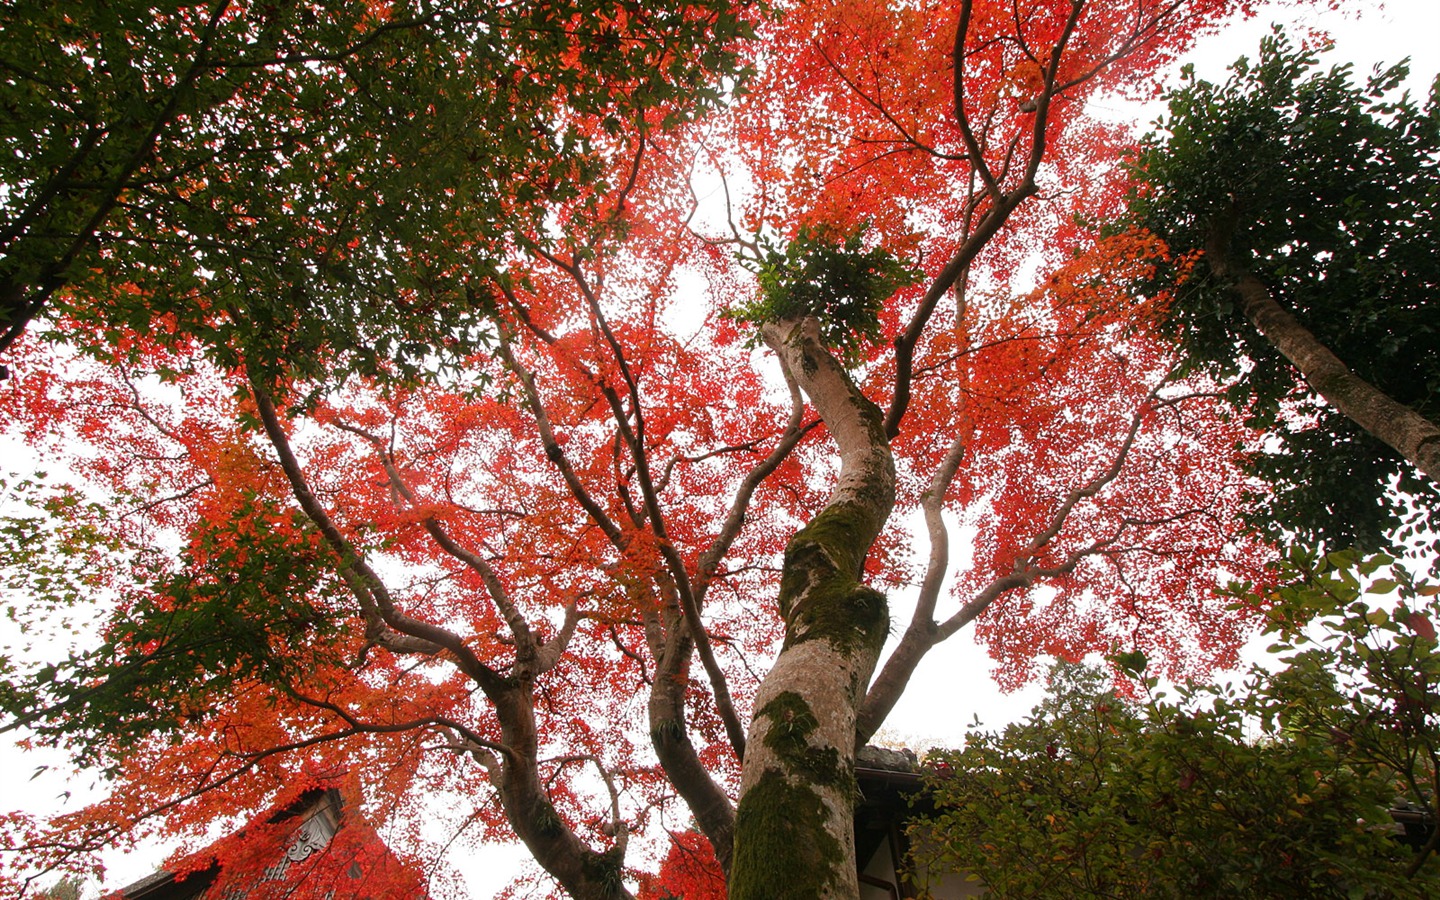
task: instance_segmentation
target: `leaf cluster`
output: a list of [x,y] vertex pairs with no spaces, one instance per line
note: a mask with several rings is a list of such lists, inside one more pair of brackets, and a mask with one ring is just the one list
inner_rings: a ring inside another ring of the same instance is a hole
[[[1348,65],[1322,70],[1314,48],[1295,49],[1278,30],[1263,42],[1257,61],[1238,60],[1224,85],[1193,79],[1169,95],[1169,112],[1132,161],[1140,185],[1131,199],[1129,225],[1139,224],[1165,239],[1177,258],[1206,247],[1213,236],[1229,240],[1232,261],[1256,275],[1283,306],[1362,378],[1433,421],[1440,412],[1440,319],[1434,303],[1440,283],[1440,261],[1432,251],[1440,237],[1440,93],[1421,104],[1395,93],[1408,68],[1402,62],[1356,83]],[[1325,539],[1333,546],[1382,546],[1384,534],[1401,520],[1404,506],[1388,491],[1396,480],[1434,515],[1440,498],[1389,448],[1297,386],[1293,369],[1248,323],[1232,290],[1202,264],[1175,294],[1166,321],[1192,366],[1230,381],[1229,401],[1277,437],[1254,455],[1252,465],[1274,492],[1258,499],[1254,519],[1264,527],[1291,529],[1307,541]]]
[[758,280],[759,295],[749,303],[730,309],[730,318],[757,325],[767,322],[813,317],[819,320],[822,340],[850,362],[858,361],[864,348],[881,340],[880,313],[886,301],[897,291],[917,283],[921,271],[908,266],[883,246],[864,248],[868,227],[863,224],[846,235],[824,223],[802,225],[794,238],[782,247],[764,243],[758,260],[749,263]]
[[725,88],[746,72],[738,50],[750,35],[754,11],[713,0],[638,4],[616,0],[505,3],[416,0],[219,5],[181,0],[69,5],[23,0],[6,5],[6,39],[0,49],[0,184],[0,340],[48,307],[92,325],[114,346],[130,331],[178,343],[193,337],[217,363],[334,382],[349,375],[415,378],[487,345],[493,336],[484,304],[513,247],[546,240],[546,215],[585,216],[605,203],[610,157],[631,152],[614,136],[631,128],[670,127],[722,102]]
[[[1139,699],[1122,696],[1096,668],[1060,662],[1051,674],[1051,694],[1026,720],[999,733],[971,734],[964,749],[937,755],[929,786],[936,810],[913,826],[920,872],[972,872],[995,897],[1239,896],[1430,897],[1440,884],[1440,865],[1434,858],[1436,764],[1440,741],[1440,662],[1433,624],[1440,588],[1415,584],[1390,558],[1335,554],[1331,561],[1298,551],[1286,565],[1291,582],[1262,594],[1282,653],[1312,640],[1315,644],[1289,657],[1280,673],[1253,670],[1243,689],[1187,686],[1170,702],[1133,653],[1113,657],[1143,689]],[[1399,591],[1402,602],[1386,613],[1359,597]],[[1398,834],[1390,808],[1418,813],[1409,834]],[[1322,613],[1325,637],[1307,638]]]
[[[116,527],[39,529],[40,517],[7,517],[0,528],[0,552],[10,589],[24,589],[33,604],[42,609],[59,609],[92,602],[110,591],[120,596],[103,624],[99,645],[72,651],[64,659],[35,659],[33,653],[5,657],[6,681],[0,685],[0,710],[7,730],[21,727],[35,736],[74,747],[78,763],[117,766],[134,747],[152,736],[173,736],[209,717],[230,696],[260,684],[283,692],[308,680],[319,666],[344,664],[334,640],[341,632],[340,604],[330,602],[337,587],[324,547],[294,518],[297,514],[252,497],[236,506],[230,519],[206,523],[173,564],[139,547],[99,546]],[[47,560],[78,554],[91,558],[102,551],[119,571],[107,583],[57,570]],[[104,513],[97,506],[71,503],[46,511],[64,522]],[[41,575],[17,582],[32,564]]]
[[[1327,738],[1343,747],[1354,764],[1386,774],[1403,806],[1419,812],[1432,825],[1440,820],[1440,650],[1435,623],[1440,622],[1440,585],[1417,580],[1406,565],[1385,554],[1361,556],[1351,551],[1324,554],[1296,549],[1279,568],[1286,582],[1268,594],[1270,630],[1278,636],[1270,651],[1285,654],[1286,666],[1267,687],[1270,714],[1286,734]],[[1417,833],[1427,857],[1437,849],[1434,827],[1428,839]]]

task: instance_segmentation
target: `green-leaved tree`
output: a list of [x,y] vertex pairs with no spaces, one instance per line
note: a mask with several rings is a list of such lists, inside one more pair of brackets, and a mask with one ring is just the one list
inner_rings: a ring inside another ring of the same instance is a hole
[[1051,694],[1026,720],[999,733],[973,733],[963,750],[938,754],[930,787],[936,810],[912,828],[920,872],[970,872],[998,898],[1201,897],[1429,897],[1440,888],[1435,826],[1440,748],[1440,663],[1434,622],[1440,614],[1440,587],[1418,583],[1390,557],[1296,553],[1279,569],[1283,586],[1264,590],[1262,598],[1278,640],[1271,650],[1287,654],[1282,671],[1253,670],[1242,688],[1185,687],[1170,701],[1135,653],[1112,657],[1135,681],[1138,696],[1126,697],[1100,669],[1062,662],[1052,672]]
[[1404,503],[1389,490],[1396,483],[1432,511],[1440,501],[1440,315],[1435,300],[1440,283],[1440,105],[1434,92],[1424,105],[1396,92],[1408,69],[1401,63],[1356,83],[1348,66],[1322,70],[1314,49],[1295,49],[1279,32],[1263,42],[1257,61],[1239,60],[1224,85],[1191,80],[1169,96],[1170,111],[1134,161],[1143,185],[1131,202],[1134,219],[1165,239],[1180,259],[1198,251],[1204,255],[1166,313],[1191,365],[1229,379],[1231,400],[1277,438],[1254,456],[1255,469],[1273,486],[1273,494],[1260,499],[1255,521],[1346,546],[1356,542],[1376,548],[1403,517]]

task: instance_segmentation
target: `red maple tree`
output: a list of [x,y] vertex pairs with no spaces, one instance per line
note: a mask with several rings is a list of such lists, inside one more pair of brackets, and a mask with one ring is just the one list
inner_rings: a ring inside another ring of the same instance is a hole
[[637,895],[638,900],[723,900],[726,896],[724,875],[715,859],[711,845],[701,833],[692,830],[669,835],[670,844],[657,873],[642,879]]
[[[323,377],[348,351],[323,342],[304,360],[267,356],[297,324],[269,323],[217,354],[207,342],[234,327],[193,283],[193,309],[118,332],[69,300],[45,332],[15,349],[5,405],[11,426],[84,479],[90,494],[47,494],[71,554],[105,567],[86,576],[114,609],[101,652],[49,668],[17,721],[43,738],[72,741],[82,761],[106,765],[117,787],[109,799],[49,824],[9,823],[30,864],[56,866],[140,828],[195,836],[208,821],[275,803],[306,766],[354,771],[367,797],[423,844],[421,822],[522,843],[559,887],[576,898],[625,896],[630,842],[679,814],[696,824],[673,847],[692,854],[702,833],[735,898],[774,895],[780,877],[802,896],[854,896],[852,753],[879,728],[925,654],[971,622],[1010,685],[1029,677],[1036,656],[1137,649],[1179,674],[1231,663],[1246,623],[1213,594],[1217,580],[1251,574],[1264,553],[1236,524],[1246,485],[1233,460],[1250,435],[1219,414],[1211,385],[1175,377],[1166,343],[1147,332],[1148,313],[1165,297],[1135,298],[1129,288],[1166,250],[1140,234],[1096,239],[1076,215],[1102,220],[1120,205],[1127,132],[1088,117],[1085,104],[1102,91],[1153,92],[1153,74],[1202,31],[1249,7],[1235,0],[1029,0],[1023,3],[790,3],[741,48],[755,71],[729,107],[689,122],[664,101],[625,122],[598,110],[573,110],[547,127],[580,137],[606,165],[587,186],[516,185],[515,206],[541,207],[500,250],[446,200],[421,246],[386,250],[388,262],[441,280],[452,293],[399,290],[395,308],[445,320],[449,301],[484,319],[486,347],[439,342],[418,354],[420,374],[387,367]],[[915,595],[912,617],[882,663],[887,593]]]

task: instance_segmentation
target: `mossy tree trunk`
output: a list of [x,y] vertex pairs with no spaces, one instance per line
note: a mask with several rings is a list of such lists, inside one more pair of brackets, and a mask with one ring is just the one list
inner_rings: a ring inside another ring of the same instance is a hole
[[895,472],[879,409],[858,390],[846,372],[820,342],[818,322],[807,318],[765,324],[763,337],[822,418],[837,445],[842,463],[838,483],[824,508],[787,544],[778,603],[787,628],[780,655],[758,691],[744,758],[729,890],[731,900],[794,898],[855,898],[858,893],[853,827],[856,714],[889,627],[885,596],[860,583],[864,560],[894,505]]

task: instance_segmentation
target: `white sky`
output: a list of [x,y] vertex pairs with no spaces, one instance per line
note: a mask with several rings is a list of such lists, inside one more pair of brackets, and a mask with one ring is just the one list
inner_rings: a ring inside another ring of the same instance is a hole
[[[1298,13],[1286,3],[1276,4],[1254,19],[1237,24],[1204,41],[1190,57],[1201,77],[1214,81],[1225,78],[1225,67],[1240,55],[1254,56],[1272,21],[1284,24],[1297,36],[1296,24],[1307,23],[1326,29],[1337,45],[1332,60],[1352,60],[1361,75],[1378,63],[1390,64],[1410,56],[1413,70],[1409,88],[1416,97],[1423,97],[1440,66],[1440,53],[1434,48],[1440,32],[1440,4],[1435,0],[1388,0],[1388,2],[1346,2],[1344,13]],[[1000,694],[989,677],[989,661],[965,631],[930,655],[915,674],[910,690],[893,711],[881,736],[916,747],[957,745],[976,716],[988,728],[996,728],[1025,716],[1043,692],[1039,685],[1008,695]],[[59,775],[66,769],[63,757],[20,749],[0,737],[0,771],[7,772],[0,811],[18,808],[50,812],[78,809],[95,787],[87,776],[69,782]],[[467,876],[474,898],[493,897],[517,873],[523,853],[507,846],[465,852],[468,858],[456,861]],[[167,846],[147,845],[130,852],[116,851],[106,855],[107,888],[122,886],[153,872],[171,849]],[[10,443],[0,443],[1,469],[29,468],[31,460],[13,458],[24,451]],[[908,615],[904,598],[893,598],[895,621],[902,624]],[[1142,126],[1152,120],[1159,109],[1139,110],[1133,115]],[[31,773],[45,765],[53,767],[30,781]]]

